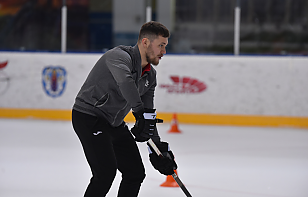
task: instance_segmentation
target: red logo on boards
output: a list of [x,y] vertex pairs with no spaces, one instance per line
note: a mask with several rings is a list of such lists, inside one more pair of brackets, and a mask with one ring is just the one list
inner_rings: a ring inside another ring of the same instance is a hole
[[0,69],[1,69],[7,66],[8,62],[9,61],[4,61],[6,62],[0,62]]
[[4,71],[4,68],[7,67],[8,63],[8,61],[0,61],[0,96],[4,94],[6,94],[4,93],[8,90],[9,86],[10,78]]
[[207,87],[204,83],[196,79],[188,77],[170,76],[170,77],[173,82],[173,85],[165,84],[160,85],[161,88],[166,88],[168,92],[173,93],[199,93],[204,91]]

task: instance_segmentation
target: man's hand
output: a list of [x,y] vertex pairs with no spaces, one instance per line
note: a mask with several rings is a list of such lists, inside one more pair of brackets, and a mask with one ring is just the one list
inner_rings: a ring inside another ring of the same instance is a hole
[[156,123],[157,123],[159,119],[156,119],[156,114],[155,109],[144,109],[144,110],[136,112],[132,112],[135,117],[136,121],[134,126],[131,130],[131,131],[135,137],[135,140],[139,142],[144,142],[153,137],[156,132]]
[[149,155],[150,161],[154,168],[160,172],[161,174],[168,175],[172,175],[177,168],[177,165],[174,159],[174,156],[172,152],[169,147],[168,143],[166,142],[158,142],[160,143],[155,143],[157,147],[160,151],[164,157],[162,157],[158,156],[152,148],[153,147],[148,147],[150,148],[149,150],[150,154]]

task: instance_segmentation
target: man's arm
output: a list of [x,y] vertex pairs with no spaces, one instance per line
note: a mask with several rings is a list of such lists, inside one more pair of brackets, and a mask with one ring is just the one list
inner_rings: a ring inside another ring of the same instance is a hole
[[133,111],[138,111],[143,109],[143,104],[142,102],[136,85],[131,72],[132,68],[132,62],[131,58],[128,53],[125,52],[121,50],[117,50],[112,53],[107,57],[106,61],[106,65],[107,65],[116,82],[119,87],[120,91],[122,95],[132,107]]

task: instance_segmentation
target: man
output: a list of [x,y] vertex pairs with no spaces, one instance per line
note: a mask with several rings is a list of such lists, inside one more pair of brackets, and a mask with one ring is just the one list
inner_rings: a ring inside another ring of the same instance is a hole
[[[92,69],[76,98],[72,113],[72,121],[74,129],[82,144],[84,152],[92,172],[92,177],[85,193],[84,197],[102,197],[107,194],[118,170],[122,173],[122,179],[118,193],[118,197],[133,197],[137,196],[141,185],[145,177],[145,171],[139,151],[136,142],[144,142],[151,138],[166,157],[161,158],[150,151],[150,160],[155,169],[161,173],[167,175],[171,175],[177,167],[172,153],[169,148],[168,143],[161,142],[156,127],[156,115],[153,103],[154,93],[156,85],[156,72],[150,64],[157,65],[166,52],[166,47],[168,43],[169,33],[168,29],[160,23],[156,22],[149,22],[144,24],[140,30],[138,41],[134,47],[126,46],[118,46],[108,51],[100,58]],[[136,123],[130,132],[124,121],[125,116],[129,113],[131,109],[136,119]]]

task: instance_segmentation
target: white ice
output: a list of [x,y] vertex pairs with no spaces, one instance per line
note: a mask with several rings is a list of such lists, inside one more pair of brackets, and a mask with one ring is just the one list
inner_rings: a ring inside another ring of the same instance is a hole
[[[179,167],[177,171],[180,178],[193,197],[308,197],[308,130],[291,128],[238,127],[191,125],[180,124],[179,129],[183,132],[174,134],[167,133],[171,125],[163,123],[157,127],[163,140],[169,142],[174,153]],[[80,143],[72,128],[71,123],[67,121],[54,121],[19,119],[0,119],[0,197],[82,197],[91,175],[90,170],[85,159]],[[160,186],[167,178],[155,171],[148,160],[146,144],[139,144],[140,149],[146,169],[147,176],[140,190],[140,197],[175,196],[180,197],[185,196],[180,188],[166,188]],[[121,174],[119,172],[107,197],[116,197]]]

